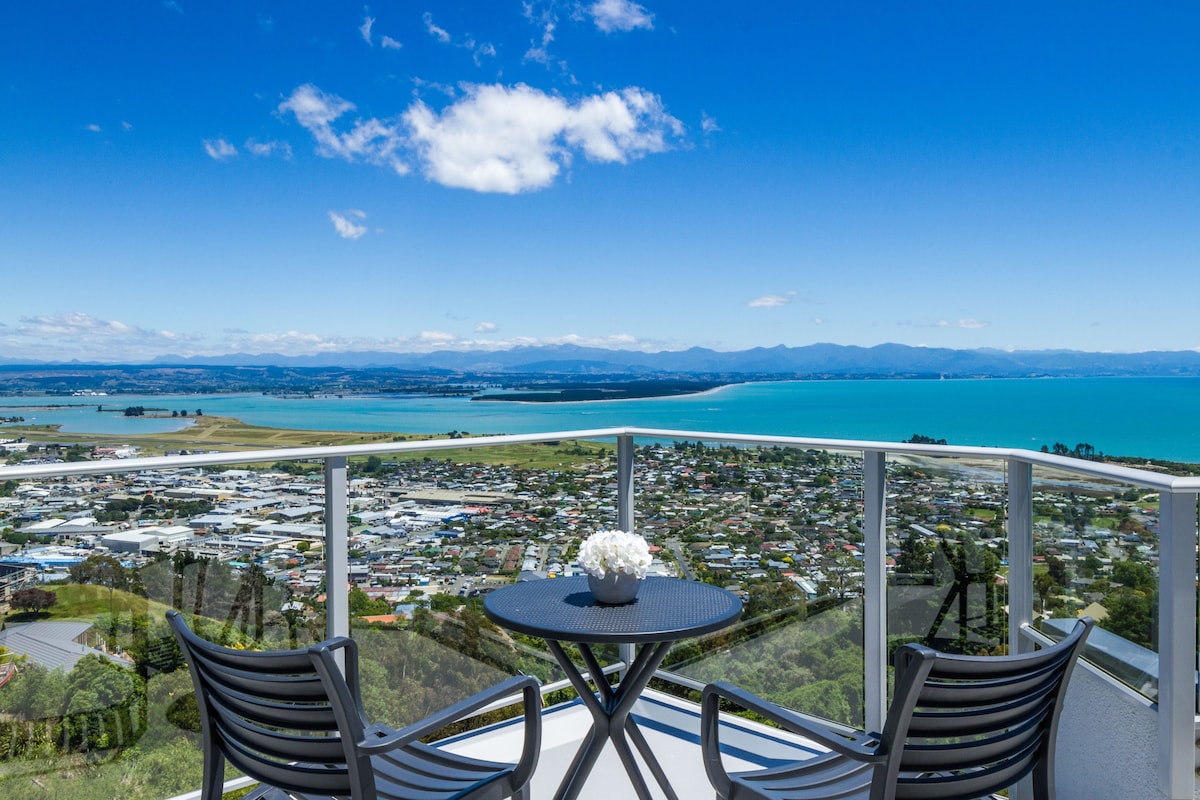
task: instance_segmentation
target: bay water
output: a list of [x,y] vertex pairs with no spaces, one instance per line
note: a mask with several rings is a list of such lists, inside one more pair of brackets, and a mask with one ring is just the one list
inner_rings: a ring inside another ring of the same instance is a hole
[[[112,395],[95,397],[0,397],[0,418],[19,416],[28,424],[58,424],[63,432],[130,434],[183,429],[195,413],[236,418],[250,424],[280,428],[433,434],[455,431],[466,434],[530,433],[626,426],[698,431],[897,441],[919,434],[956,444],[1028,448],[1086,443],[1105,454],[1200,462],[1200,378],[1048,378],[1036,379],[802,381],[737,384],[700,394],[662,398],[564,403],[475,402],[469,398],[398,395],[364,395],[291,397],[257,394]],[[122,411],[128,406],[144,406],[149,414],[187,412],[187,417],[125,417]]]

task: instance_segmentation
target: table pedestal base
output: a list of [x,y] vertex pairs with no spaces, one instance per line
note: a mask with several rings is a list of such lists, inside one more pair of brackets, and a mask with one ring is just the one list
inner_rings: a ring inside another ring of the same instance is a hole
[[564,651],[559,641],[547,640],[549,648],[593,717],[593,725],[584,739],[555,795],[555,800],[573,800],[577,798],[606,741],[611,741],[620,758],[640,800],[653,800],[630,746],[631,741],[668,799],[679,800],[630,711],[669,650],[670,642],[643,644],[617,687],[609,685],[590,646],[582,643],[577,645],[596,688],[594,692],[579,669]]

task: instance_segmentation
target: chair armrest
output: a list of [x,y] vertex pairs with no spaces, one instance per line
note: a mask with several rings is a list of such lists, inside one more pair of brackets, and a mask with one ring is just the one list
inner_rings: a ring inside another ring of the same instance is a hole
[[429,717],[398,730],[379,724],[368,727],[364,732],[364,740],[355,745],[360,751],[369,755],[385,752],[409,744],[490,704],[520,691],[523,696],[525,735],[521,757],[514,770],[514,777],[526,782],[536,765],[540,749],[541,729],[541,699],[539,682],[533,676],[515,676],[437,712]]
[[721,760],[719,745],[719,702],[724,699],[764,717],[792,733],[804,736],[848,758],[867,763],[882,763],[887,756],[878,749],[878,735],[861,733],[857,738],[848,737],[801,717],[793,712],[728,683],[721,682],[707,685],[702,693],[701,746],[706,769],[719,797],[729,797],[731,782]]

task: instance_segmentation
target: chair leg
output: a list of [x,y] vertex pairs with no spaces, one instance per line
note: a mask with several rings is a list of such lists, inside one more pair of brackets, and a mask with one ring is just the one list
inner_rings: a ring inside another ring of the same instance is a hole
[[1056,796],[1053,771],[1042,761],[1034,770],[1032,774],[1033,794],[1035,800],[1055,800]]

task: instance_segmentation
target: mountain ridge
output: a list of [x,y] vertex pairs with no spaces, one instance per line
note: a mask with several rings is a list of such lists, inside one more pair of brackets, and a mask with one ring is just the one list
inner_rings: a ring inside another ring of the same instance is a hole
[[145,363],[59,362],[20,362],[0,356],[0,363],[7,371],[15,368],[46,369],[201,367],[382,369],[463,374],[590,376],[602,375],[645,378],[667,375],[744,375],[787,377],[1005,377],[1200,376],[1200,352],[1190,350],[1107,353],[1061,349],[1008,351],[988,348],[974,349],[932,348],[886,343],[869,347],[820,343],[795,347],[781,345],[734,351],[719,351],[699,346],[677,351],[648,352],[587,347],[572,344],[517,347],[492,351],[447,350],[429,353],[399,353],[371,350],[296,356],[236,353],[216,356],[161,356]]

